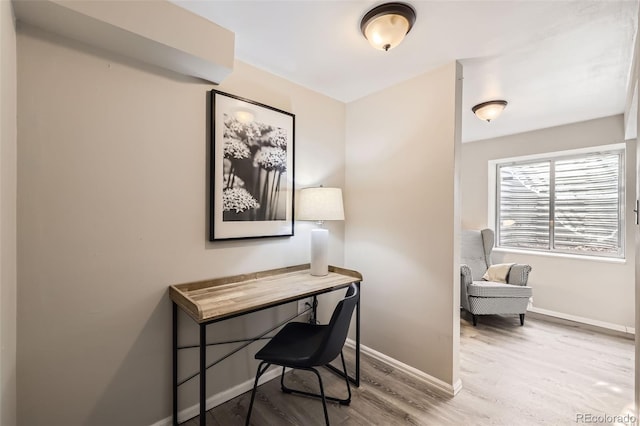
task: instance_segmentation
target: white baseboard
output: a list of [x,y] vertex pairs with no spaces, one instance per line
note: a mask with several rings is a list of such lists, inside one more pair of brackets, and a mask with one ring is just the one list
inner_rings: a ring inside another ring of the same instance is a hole
[[530,312],[550,317],[558,318],[560,319],[578,323],[598,328],[618,332],[627,335],[631,337],[635,336],[635,328],[607,322],[572,315],[549,310],[530,306],[527,312]]
[[[402,372],[426,384],[435,390],[447,396],[452,397],[456,395],[462,388],[462,383],[459,379],[452,385],[441,380],[413,367],[397,360],[366,346],[361,344],[361,353],[365,354]],[[353,348],[355,348],[355,341],[351,339],[347,339],[346,346]]]
[[[252,389],[255,378],[250,379],[231,388],[216,394],[206,399],[206,410],[209,410],[230,400]],[[192,406],[179,411],[178,416],[178,422],[181,423],[199,415],[199,403],[197,403]],[[263,375],[259,380],[259,384],[262,384],[280,376],[281,370],[280,368],[274,368]],[[172,415],[151,425],[152,426],[172,426]]]
[[[447,396],[452,397],[456,395],[462,388],[462,383],[459,379],[452,385],[419,370],[361,344],[361,353],[365,354],[402,372],[426,384],[435,390],[440,392]],[[253,385],[254,379],[252,378],[231,388],[207,398],[206,403],[206,410],[209,410],[230,400],[252,389]],[[199,403],[195,404],[178,412],[178,422],[181,423],[199,415]],[[279,377],[281,371],[279,367],[264,374],[259,381],[259,385],[273,379]],[[151,426],[170,426],[173,424],[172,419],[172,415],[166,418],[152,424]],[[355,348],[355,341],[347,338],[346,345],[351,348]]]

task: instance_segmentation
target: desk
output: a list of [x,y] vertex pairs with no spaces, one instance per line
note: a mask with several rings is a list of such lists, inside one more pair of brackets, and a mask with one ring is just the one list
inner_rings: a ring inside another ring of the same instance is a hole
[[[310,265],[306,264],[283,268],[170,286],[170,297],[172,301],[173,325],[173,424],[178,425],[178,389],[180,385],[195,377],[200,376],[200,425],[205,426],[206,401],[206,370],[239,351],[282,325],[278,325],[258,336],[251,338],[234,341],[243,344],[210,365],[206,365],[206,346],[232,342],[207,343],[206,326],[213,323],[310,297],[314,298],[312,318],[315,318],[316,297],[321,294],[345,288],[355,282],[359,287],[363,277],[356,271],[330,266],[328,275],[320,277],[310,275]],[[200,336],[198,345],[178,346],[178,306],[199,325]],[[199,372],[178,382],[178,350],[199,347]],[[356,307],[356,320],[355,377],[348,377],[350,381],[359,387],[360,375],[360,301]],[[340,370],[332,369],[340,374]]]

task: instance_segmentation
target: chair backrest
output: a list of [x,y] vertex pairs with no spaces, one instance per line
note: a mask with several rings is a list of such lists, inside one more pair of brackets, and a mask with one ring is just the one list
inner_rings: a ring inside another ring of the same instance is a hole
[[461,263],[470,267],[474,281],[480,280],[488,268],[492,264],[491,257],[494,241],[494,232],[490,229],[483,229],[482,231],[474,230],[463,230],[461,241]]
[[333,313],[325,334],[317,352],[312,358],[311,362],[315,365],[323,365],[329,363],[339,355],[345,343],[354,309],[359,299],[359,291],[356,284],[351,284],[346,293],[345,298],[338,303]]

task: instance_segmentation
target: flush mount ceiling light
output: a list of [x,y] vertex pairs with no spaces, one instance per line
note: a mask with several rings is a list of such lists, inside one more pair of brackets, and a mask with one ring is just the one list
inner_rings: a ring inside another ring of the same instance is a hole
[[402,41],[407,33],[411,30],[416,18],[415,10],[407,4],[394,2],[380,5],[366,13],[361,22],[361,30],[364,36],[374,48],[386,51],[395,47]]
[[480,119],[489,122],[493,120],[499,116],[508,104],[506,100],[491,100],[493,101],[484,102],[474,106],[472,109],[473,113]]

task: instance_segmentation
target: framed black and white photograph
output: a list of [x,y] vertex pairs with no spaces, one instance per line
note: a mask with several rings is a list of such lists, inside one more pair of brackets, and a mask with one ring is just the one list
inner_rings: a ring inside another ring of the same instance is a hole
[[293,236],[294,130],[295,118],[293,114],[262,104],[218,91],[211,90],[211,140],[211,170],[210,174],[211,202],[210,241],[220,240],[284,236]]

